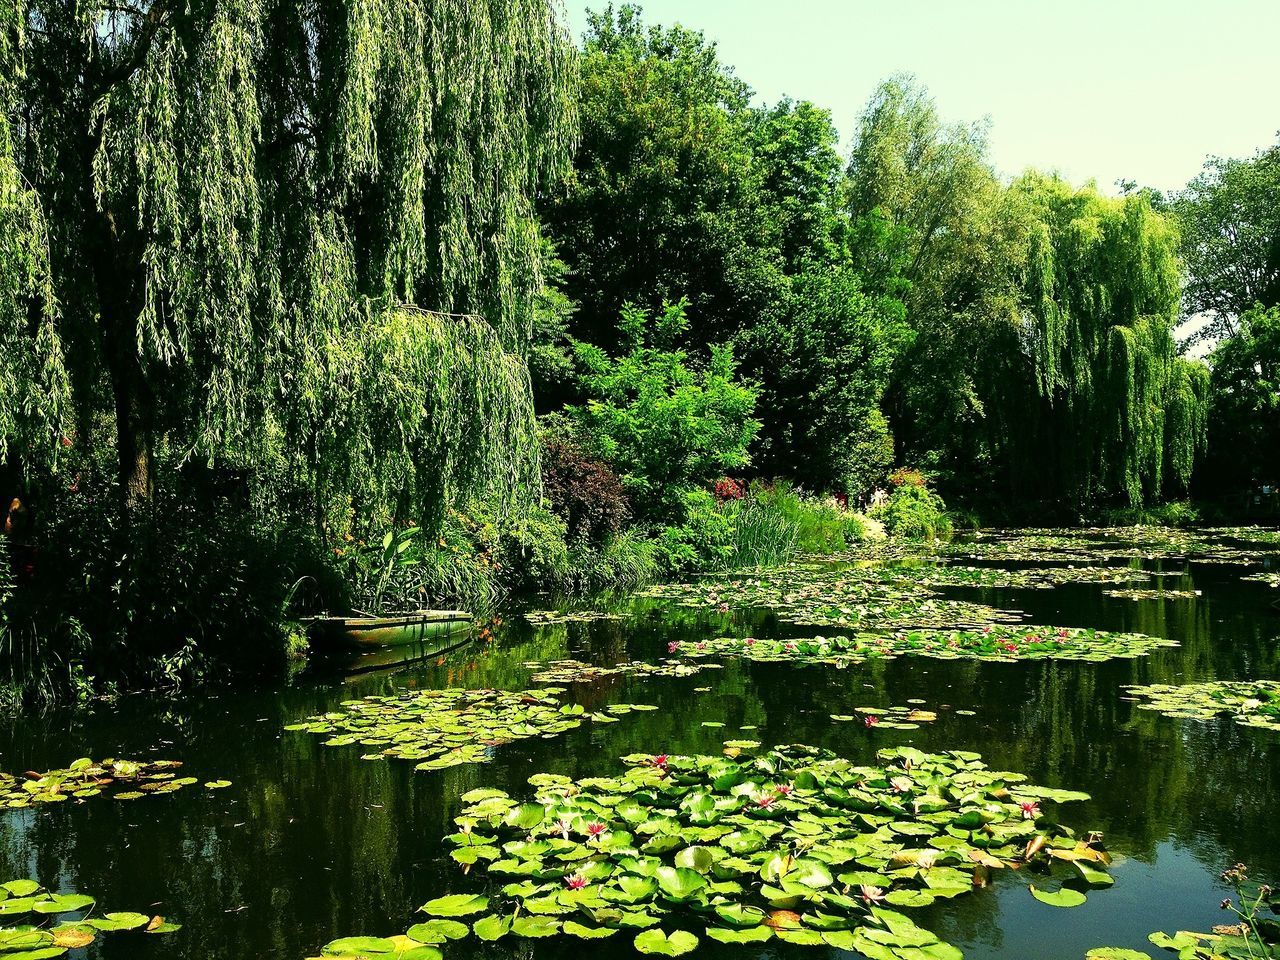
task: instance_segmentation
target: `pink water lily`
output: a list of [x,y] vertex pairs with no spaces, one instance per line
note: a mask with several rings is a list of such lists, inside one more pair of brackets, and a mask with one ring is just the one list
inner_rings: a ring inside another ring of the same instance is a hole
[[880,722],[878,717],[874,715],[869,715],[864,718],[864,723],[865,727],[870,728],[875,726]]
[[706,642],[699,642],[696,646],[696,650],[703,651],[707,649],[707,645]]
[[667,649],[669,653],[675,653],[679,649],[680,645],[678,641],[670,641],[667,645]]
[[586,824],[587,834],[592,838],[598,838],[606,829],[606,824],[596,821]]
[[864,884],[859,887],[859,895],[864,902],[869,905],[876,904],[882,902],[886,899],[886,893],[881,887]]
[[743,643],[747,646],[753,646],[757,641],[753,638],[749,637],[744,639]]
[[784,796],[789,795],[794,789],[792,785],[788,784],[778,785],[776,789],[777,793]]
[[650,762],[652,766],[660,768],[666,768],[669,759],[667,754],[661,754],[653,757]]
[[1038,802],[1032,801],[1025,801],[1020,804],[1022,814],[1024,819],[1035,819],[1040,816],[1041,812]]
[[565,878],[566,886],[571,890],[579,890],[584,888],[588,883],[587,879],[580,874],[574,874]]
[[764,809],[770,808],[776,799],[776,795],[772,794],[764,794],[756,799],[756,804],[759,808]]

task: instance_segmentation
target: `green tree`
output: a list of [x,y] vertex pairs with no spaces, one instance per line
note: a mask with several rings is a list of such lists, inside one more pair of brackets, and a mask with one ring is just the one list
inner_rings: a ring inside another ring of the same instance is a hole
[[868,290],[902,299],[911,335],[895,364],[883,404],[895,434],[900,461],[927,465],[945,486],[955,485],[970,493],[993,482],[996,436],[989,406],[1000,380],[999,367],[1013,359],[1019,302],[1018,268],[1025,259],[1029,219],[1023,207],[1001,186],[988,160],[985,125],[944,124],[928,91],[911,77],[900,75],[886,80],[871,97],[860,118],[843,186],[852,260]]
[[1188,488],[1196,451],[1203,449],[1204,421],[1200,366],[1177,358],[1173,330],[1178,321],[1181,278],[1177,229],[1172,219],[1153,210],[1145,192],[1118,198],[1103,197],[1091,186],[1077,190],[1060,179],[1030,172],[1010,188],[1026,202],[1035,219],[1023,283],[1022,348],[1028,357],[1039,410],[1025,409],[1006,421],[1011,442],[1008,456],[1020,493],[1039,498],[1062,498],[1077,504],[1115,498],[1136,505]]
[[[150,502],[158,471],[192,459],[262,471],[270,463],[324,504],[386,496],[424,510],[467,488],[504,486],[533,470],[487,470],[520,457],[512,442],[531,436],[527,374],[521,374],[541,253],[531,198],[565,171],[574,132],[574,73],[564,31],[547,0],[437,0],[413,6],[376,0],[320,5],[289,0],[141,0],[137,3],[19,0],[5,24],[5,124],[0,139],[45,214],[49,270],[77,420],[85,441],[115,446],[122,499],[131,514]],[[404,372],[426,377],[435,407],[398,407],[387,395]],[[37,278],[30,244],[7,246],[0,276]],[[400,302],[485,318],[481,321],[393,309]],[[39,335],[41,364],[55,363],[51,337]],[[489,431],[485,419],[498,411],[503,430]],[[12,75],[6,64],[15,57],[29,68]]]
[[745,137],[750,91],[718,58],[715,46],[700,33],[680,27],[645,27],[638,6],[609,7],[590,18],[581,59],[581,141],[574,160],[575,174],[565,191],[546,206],[545,216],[552,235],[571,269],[564,290],[579,306],[571,329],[578,339],[604,344],[611,343],[623,305],[630,302],[650,309],[688,297],[694,342],[704,345],[729,339],[752,313],[759,266],[752,250],[755,233],[749,149]]
[[685,303],[667,305],[656,321],[640,308],[625,306],[621,324],[625,352],[615,360],[597,346],[579,343],[578,356],[589,401],[565,409],[583,445],[611,464],[619,474],[638,518],[663,522],[679,519],[685,494],[749,463],[748,448],[761,426],[753,416],[757,394],[754,386],[738,381],[732,347],[712,347],[706,364],[693,366],[686,352],[675,347],[688,328]]
[[1210,435],[1206,493],[1217,494],[1248,488],[1261,483],[1280,484],[1280,306],[1267,309],[1257,308],[1244,312],[1239,318],[1236,332],[1218,344],[1212,354]]
[[1187,316],[1205,315],[1209,322],[1194,336],[1195,340],[1219,339],[1235,333],[1238,318],[1256,305],[1267,307],[1280,305],[1280,146],[1274,146],[1248,159],[1212,158],[1186,188],[1172,197],[1172,205],[1182,229],[1182,252],[1188,272],[1183,305]]

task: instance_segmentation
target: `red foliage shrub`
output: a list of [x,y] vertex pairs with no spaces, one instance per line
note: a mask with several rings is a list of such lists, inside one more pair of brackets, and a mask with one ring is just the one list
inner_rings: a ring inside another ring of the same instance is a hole
[[724,477],[716,482],[714,489],[714,495],[719,502],[742,499],[746,491],[745,484],[732,478]]
[[564,439],[549,439],[544,442],[542,454],[542,474],[544,489],[552,510],[565,521],[569,538],[600,545],[619,531],[630,514],[630,505],[620,480],[608,464],[585,453],[572,442]]

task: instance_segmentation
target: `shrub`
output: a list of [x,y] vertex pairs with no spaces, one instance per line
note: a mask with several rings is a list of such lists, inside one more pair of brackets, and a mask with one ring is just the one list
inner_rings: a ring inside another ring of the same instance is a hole
[[589,593],[611,588],[631,588],[652,580],[659,574],[658,544],[639,530],[632,529],[623,532],[598,549],[582,546],[571,546],[569,553],[569,574],[564,586],[567,591],[577,593]]
[[680,523],[663,528],[658,535],[656,544],[658,566],[664,575],[675,575],[724,568],[734,553],[734,526],[729,516],[718,508],[713,496],[704,490],[684,491],[681,500],[682,519]]
[[951,522],[946,512],[946,506],[940,497],[922,485],[907,483],[897,487],[888,500],[872,509],[871,517],[883,523],[889,535],[911,539],[930,539],[949,536],[952,531]]
[[917,469],[909,467],[900,467],[891,474],[888,479],[890,485],[895,489],[906,486],[924,488],[928,485],[924,474]]
[[604,461],[586,454],[570,439],[544,436],[542,454],[542,473],[544,492],[552,511],[564,521],[568,540],[600,546],[620,531],[629,514],[629,504],[621,482],[616,474]]
[[712,347],[706,364],[692,364],[684,351],[670,348],[689,327],[682,302],[668,306],[655,324],[645,312],[630,306],[624,309],[620,329],[628,351],[616,360],[598,346],[581,343],[576,346],[584,390],[590,398],[585,405],[566,407],[565,414],[575,426],[577,439],[616,469],[638,518],[678,525],[686,508],[685,495],[748,463],[747,448],[761,427],[753,417],[757,396],[756,387],[738,381],[733,353],[730,347]]

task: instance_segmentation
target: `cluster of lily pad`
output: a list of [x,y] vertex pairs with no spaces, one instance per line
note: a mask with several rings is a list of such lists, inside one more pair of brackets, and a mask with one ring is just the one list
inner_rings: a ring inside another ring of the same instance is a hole
[[[629,755],[622,776],[579,780],[545,773],[530,778],[535,796],[523,802],[492,788],[470,791],[450,841],[453,858],[486,882],[482,890],[434,898],[422,910],[435,919],[407,930],[407,941],[428,945],[469,934],[484,940],[564,934],[589,940],[625,934],[640,952],[674,956],[692,951],[703,937],[729,944],[777,941],[854,950],[879,960],[959,960],[960,952],[897,912],[970,893],[988,883],[992,872],[1012,868],[1036,877],[1031,895],[1058,906],[1077,905],[1089,887],[1109,885],[1108,856],[1094,833],[1080,839],[1043,810],[1041,804],[1087,798],[1085,794],[1028,785],[1021,775],[988,770],[974,752],[923,753],[908,747],[880,752],[875,765],[859,765],[811,747],[789,746],[756,757]],[[326,956],[353,956],[369,947],[368,938],[330,943]],[[386,954],[408,946],[403,937],[375,943]]]
[[678,651],[688,657],[736,656],[762,662],[795,662],[843,666],[871,659],[886,659],[904,655],[918,655],[944,659],[984,659],[1004,662],[1027,659],[1053,659],[1095,661],[1142,656],[1159,647],[1176,646],[1176,641],[1134,633],[1122,633],[1084,628],[996,625],[974,630],[924,630],[783,639],[724,637],[678,646]]
[[1135,601],[1149,600],[1193,599],[1201,595],[1199,590],[1160,589],[1115,589],[1103,591],[1104,595],[1120,599],[1126,599]]
[[1147,571],[1124,566],[1040,567],[1032,569],[1011,569],[954,565],[886,567],[883,576],[897,580],[908,579],[925,586],[960,586],[1047,589],[1066,583],[1129,583],[1147,579],[1150,575]]
[[1146,701],[1138,704],[1141,709],[1154,710],[1171,717],[1206,720],[1228,715],[1241,725],[1280,730],[1280,681],[1209,681],[1181,685],[1162,684],[1132,685],[1125,688],[1134,700]]
[[[135,800],[148,796],[169,794],[199,782],[196,777],[178,777],[175,771],[183,765],[181,761],[167,760],[140,761],[125,759],[105,759],[97,762],[89,758],[80,758],[66,768],[39,772],[28,772],[21,776],[0,772],[0,808],[18,809],[67,801],[81,801],[107,793],[118,800]],[[208,781],[205,786],[212,789],[229,786],[229,780]]]
[[866,706],[854,708],[854,715],[831,714],[831,720],[839,722],[851,722],[859,719],[867,729],[890,729],[903,730],[918,729],[920,724],[934,722],[937,718],[937,713],[917,706],[922,701],[914,701],[914,705],[892,706],[885,708]]
[[321,714],[284,728],[328,737],[324,745],[372,748],[363,758],[372,760],[391,757],[417,762],[417,770],[436,770],[463,764],[488,762],[495,746],[533,737],[553,737],[578,727],[586,720],[607,723],[632,710],[657,709],[643,704],[614,704],[602,712],[588,713],[582,705],[562,703],[557,696],[564,688],[550,687],[511,692],[486,689],[469,690],[453,688],[404,692],[397,695],[371,696],[342,703],[343,710]]
[[711,608],[723,613],[741,609],[763,608],[774,611],[781,620],[801,625],[867,629],[967,626],[1021,619],[1020,613],[976,603],[939,598],[921,584],[868,567],[850,567],[835,563],[778,566],[755,571],[749,576],[734,576],[715,581],[705,580],[689,584],[664,584],[647,588],[641,595],[666,599],[680,606]]
[[586,623],[604,620],[615,621],[624,619],[622,613],[588,610],[533,610],[525,612],[524,619],[529,623],[536,626],[545,626],[570,623]]
[[96,904],[94,898],[83,894],[51,892],[32,879],[19,879],[0,884],[0,955],[11,960],[42,960],[64,956],[68,951],[89,946],[103,933],[138,931],[149,934],[166,934],[180,929],[180,925],[168,922],[163,917],[131,912],[109,912],[100,917],[91,916]]
[[709,668],[719,668],[719,664],[695,663],[679,659],[668,659],[655,663],[643,661],[627,661],[607,666],[590,664],[574,659],[563,659],[546,662],[538,661],[527,662],[524,666],[538,670],[530,677],[530,682],[538,684],[556,684],[590,682],[610,677],[628,675],[645,677],[660,676],[669,677],[690,676]]
[[1240,579],[1247,581],[1264,583],[1272,587],[1280,588],[1280,572],[1271,572],[1260,572],[1244,576]]

